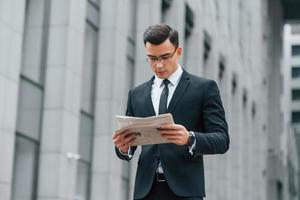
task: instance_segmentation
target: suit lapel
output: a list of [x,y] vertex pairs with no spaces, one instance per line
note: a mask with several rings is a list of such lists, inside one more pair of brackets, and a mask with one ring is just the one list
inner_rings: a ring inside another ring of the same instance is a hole
[[184,69],[183,72],[179,82],[177,86],[170,102],[168,107],[167,112],[171,113],[174,109],[184,94],[190,83],[189,80],[189,75]]
[[156,115],[155,112],[154,107],[152,101],[151,94],[152,86],[154,78],[154,75],[151,80],[150,79],[146,85],[145,92],[145,101],[146,109],[148,110],[149,114],[149,116],[153,116]]

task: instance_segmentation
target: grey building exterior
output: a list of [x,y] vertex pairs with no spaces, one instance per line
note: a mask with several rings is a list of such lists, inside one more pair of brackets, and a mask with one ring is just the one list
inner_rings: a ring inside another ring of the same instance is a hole
[[295,185],[295,193],[290,192],[290,164],[296,172],[299,165],[292,159],[298,157],[294,147],[288,148],[288,141],[293,140],[293,135],[285,128],[282,94],[283,82],[283,25],[285,20],[294,20],[300,18],[299,14],[294,9],[299,7],[299,1],[259,0],[246,1],[242,0],[100,0],[0,0],[0,200],[124,200],[131,199],[132,195],[137,155],[130,164],[116,158],[111,136],[116,127],[114,116],[125,113],[127,94],[129,89],[151,78],[152,74],[145,57],[142,34],[149,25],[157,23],[168,23],[179,31],[183,54],[180,65],[191,73],[216,80],[219,85],[228,121],[231,140],[230,150],[224,155],[215,155],[205,156],[205,168],[207,199],[266,200],[296,199],[299,195],[299,189]]
[[[295,193],[299,193],[300,189],[299,181],[300,177],[299,166],[297,171],[296,170],[300,163],[300,121],[299,117],[300,111],[299,97],[300,87],[300,74],[299,76],[300,68],[300,23],[293,23],[285,25],[284,30],[284,68],[285,72],[283,72],[285,80],[285,87],[284,91],[286,91],[285,99],[286,115],[285,128],[290,130],[290,135],[295,138],[288,143],[291,144],[295,143],[296,149],[292,151],[288,154],[288,167],[290,168],[289,173],[290,178],[289,181],[290,189],[290,193],[295,196],[300,196]],[[297,153],[293,152],[296,150]]]

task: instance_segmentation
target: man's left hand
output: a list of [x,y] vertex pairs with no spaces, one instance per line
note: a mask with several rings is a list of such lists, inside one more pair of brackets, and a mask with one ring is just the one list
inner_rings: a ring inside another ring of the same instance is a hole
[[160,131],[161,135],[161,136],[175,144],[180,145],[186,145],[188,142],[189,137],[189,133],[185,127],[181,125],[177,124],[164,124],[166,125],[162,125],[158,130]]

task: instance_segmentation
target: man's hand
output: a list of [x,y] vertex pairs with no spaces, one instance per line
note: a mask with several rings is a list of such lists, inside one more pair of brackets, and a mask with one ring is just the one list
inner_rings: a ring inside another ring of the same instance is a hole
[[127,129],[128,130],[118,131],[114,132],[112,137],[114,145],[118,148],[124,153],[128,153],[129,148],[133,143],[135,139],[135,138],[134,134]]
[[177,124],[165,124],[160,127],[159,130],[162,136],[163,137],[167,139],[173,143],[179,145],[186,145],[188,142],[189,137],[189,133],[184,126]]

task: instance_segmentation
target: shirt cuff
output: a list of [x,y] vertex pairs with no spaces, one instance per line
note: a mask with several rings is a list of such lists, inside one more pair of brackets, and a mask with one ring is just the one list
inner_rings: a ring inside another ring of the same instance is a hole
[[[194,142],[191,147],[187,147],[189,148],[189,153],[192,155],[195,153],[193,152],[195,148],[196,144],[196,137],[194,141]],[[190,132],[195,138],[195,135],[193,131],[190,131]]]
[[119,149],[118,149],[120,153],[121,154],[125,156],[128,156],[129,159],[131,159],[133,155],[131,153],[131,149],[129,146],[128,153],[125,153],[123,152]]

